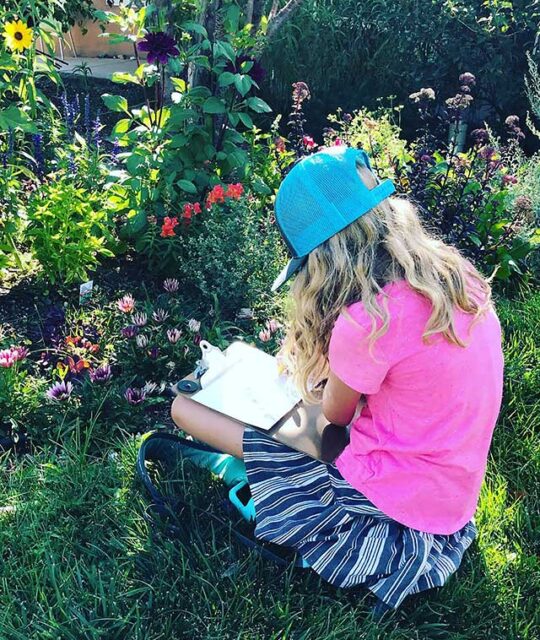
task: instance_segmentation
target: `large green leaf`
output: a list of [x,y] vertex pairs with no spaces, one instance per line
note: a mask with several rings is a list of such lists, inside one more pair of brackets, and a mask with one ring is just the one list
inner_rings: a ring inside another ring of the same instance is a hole
[[16,130],[18,129],[30,133],[37,133],[38,130],[36,126],[24,111],[13,104],[5,109],[0,109],[0,130],[6,131],[10,130]]
[[124,112],[130,115],[127,99],[125,97],[116,95],[108,94],[103,94],[102,99],[105,104],[111,111],[118,112]]
[[204,103],[203,108],[204,113],[219,114],[225,113],[226,107],[223,101],[218,98],[213,96],[208,98]]
[[263,100],[257,97],[251,97],[246,100],[247,106],[257,113],[267,113],[272,111],[271,107]]

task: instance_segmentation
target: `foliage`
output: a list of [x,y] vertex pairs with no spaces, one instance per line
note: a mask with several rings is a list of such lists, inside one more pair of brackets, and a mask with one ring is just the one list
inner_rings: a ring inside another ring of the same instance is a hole
[[252,308],[257,315],[266,316],[276,311],[276,296],[270,292],[271,284],[286,260],[279,233],[272,215],[260,206],[252,196],[213,207],[211,211],[200,219],[198,227],[184,239],[184,249],[190,260],[179,264],[181,280],[195,287],[207,304],[215,296],[225,317],[233,317],[242,308]]
[[[361,105],[373,110],[381,96],[395,95],[401,104],[415,86],[436,86],[441,93],[449,94],[455,75],[469,69],[483,81],[478,104],[487,105],[502,120],[507,112],[524,114],[526,106],[523,96],[522,79],[526,70],[526,51],[534,48],[540,9],[534,0],[518,0],[513,2],[474,0],[432,0],[420,2],[416,0],[370,0],[360,3],[355,0],[306,0],[270,45],[262,60],[265,65],[273,70],[264,87],[264,95],[276,111],[285,111],[291,84],[301,78],[308,83],[317,99],[311,103],[310,121],[322,128],[326,113],[342,107],[347,113]],[[486,117],[479,112],[478,121]]]
[[[525,276],[533,253],[540,242],[540,234],[530,206],[522,200],[516,200],[521,178],[528,171],[518,169],[524,160],[519,144],[524,136],[517,115],[506,118],[508,141],[502,145],[488,129],[476,129],[471,132],[469,149],[463,151],[458,132],[468,121],[474,100],[472,92],[476,84],[475,76],[467,72],[459,76],[460,88],[455,95],[441,102],[431,88],[424,88],[409,97],[416,108],[420,125],[413,143],[407,143],[400,138],[400,128],[395,118],[396,108],[392,107],[371,112],[365,109],[349,114],[339,113],[328,118],[333,126],[325,131],[326,144],[345,143],[362,146],[369,151],[379,175],[394,178],[399,190],[412,198],[431,231],[459,249],[488,274],[494,271],[497,278],[504,280]],[[450,132],[448,144],[441,143],[441,131]]]
[[[11,196],[22,189],[32,175],[31,169],[17,156],[28,152],[27,135],[38,135],[37,118],[53,106],[37,86],[39,78],[45,76],[55,83],[59,83],[60,79],[53,62],[55,26],[51,21],[51,12],[45,8],[49,5],[39,0],[32,0],[28,2],[11,2],[0,7],[0,26],[3,32],[0,40],[0,269],[15,263],[21,268],[23,262],[17,244],[22,228],[19,202]],[[39,57],[36,49],[38,40],[46,50]]]
[[369,153],[374,168],[380,177],[393,177],[395,163],[401,165],[408,160],[407,142],[402,139],[400,125],[397,119],[403,107],[398,106],[385,108],[380,107],[374,111],[363,109],[356,110],[351,113],[344,113],[341,109],[335,114],[331,114],[328,119],[332,126],[325,129],[325,141],[327,145],[332,145],[338,142],[346,144],[354,148],[358,147],[365,150]]
[[[184,205],[195,199],[203,200],[214,184],[244,172],[248,158],[244,148],[246,141],[238,129],[252,129],[253,122],[250,114],[269,112],[268,104],[252,94],[257,87],[255,60],[249,56],[249,29],[239,30],[237,6],[231,4],[221,16],[223,31],[210,40],[206,29],[196,22],[183,22],[176,39],[165,33],[148,27],[157,17],[146,9],[125,8],[117,18],[110,14],[101,16],[119,24],[125,33],[121,38],[133,42],[138,68],[134,74],[115,74],[114,79],[121,83],[134,83],[145,88],[146,102],[142,108],[132,108],[122,96],[104,95],[103,99],[108,108],[125,116],[116,124],[113,133],[124,152],[119,155],[122,167],[110,173],[118,213],[125,216],[127,223],[124,228],[125,238],[136,238],[147,230],[154,216],[160,225],[166,217],[176,217]],[[169,82],[172,88],[172,104],[165,104]],[[139,58],[139,51],[145,51],[149,57],[146,63]],[[237,40],[242,40],[242,50],[234,47]],[[198,82],[204,75],[208,76],[204,84]]]
[[52,282],[70,283],[87,279],[88,270],[97,267],[99,256],[112,256],[115,243],[110,205],[97,194],[76,187],[68,180],[63,179],[55,183],[44,183],[30,198],[27,212],[29,223],[26,234],[31,244],[32,250]]

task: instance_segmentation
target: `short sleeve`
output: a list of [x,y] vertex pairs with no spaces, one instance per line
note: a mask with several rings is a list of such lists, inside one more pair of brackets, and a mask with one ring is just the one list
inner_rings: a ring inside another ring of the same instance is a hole
[[370,395],[377,393],[389,369],[389,364],[383,353],[378,340],[377,340],[370,351],[369,338],[370,330],[348,318],[340,314],[333,328],[329,345],[329,368],[346,385],[360,393]]

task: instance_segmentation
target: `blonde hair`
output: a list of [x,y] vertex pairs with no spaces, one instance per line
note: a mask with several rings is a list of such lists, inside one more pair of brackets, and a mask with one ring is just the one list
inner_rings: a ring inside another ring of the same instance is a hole
[[[328,345],[335,321],[348,305],[361,300],[371,319],[370,347],[388,330],[390,319],[384,294],[380,304],[376,297],[387,283],[403,280],[430,301],[433,310],[423,332],[424,342],[436,334],[442,334],[446,340],[462,347],[467,345],[456,333],[453,314],[455,308],[474,316],[473,323],[492,305],[490,283],[457,250],[431,235],[422,226],[416,208],[408,199],[393,197],[387,199],[311,252],[305,265],[295,278],[291,288],[291,308],[288,328],[281,354],[305,400],[317,403],[321,398],[321,389],[315,387],[329,376]],[[364,167],[359,167],[359,175],[370,189],[376,184],[374,175]]]

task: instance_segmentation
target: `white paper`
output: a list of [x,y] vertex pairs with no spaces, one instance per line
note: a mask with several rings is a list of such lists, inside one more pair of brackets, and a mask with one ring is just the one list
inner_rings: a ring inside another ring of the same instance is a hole
[[227,367],[206,387],[191,396],[196,401],[246,424],[255,426],[262,429],[269,429],[296,405],[302,398],[286,374],[279,374],[276,358],[241,342],[235,342],[227,350]]

